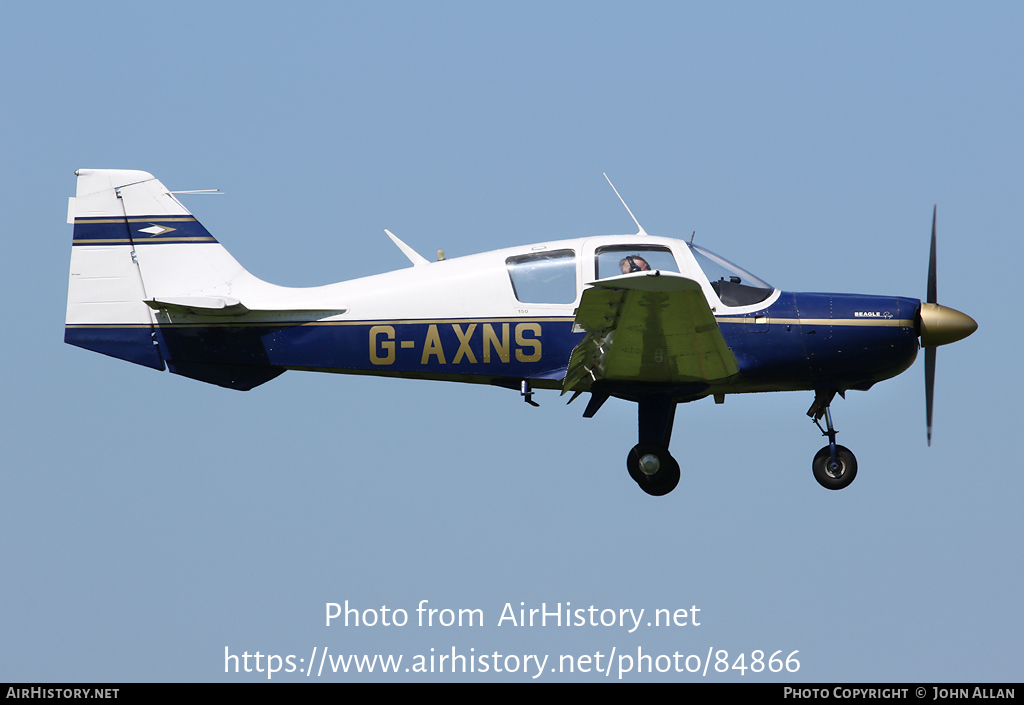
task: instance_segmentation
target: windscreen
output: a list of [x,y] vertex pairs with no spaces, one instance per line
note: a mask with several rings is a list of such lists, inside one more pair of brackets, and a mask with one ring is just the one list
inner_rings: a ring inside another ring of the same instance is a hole
[[774,289],[771,285],[725,259],[699,246],[690,244],[691,251],[722,303],[728,306],[744,306],[756,304],[767,299],[772,293]]

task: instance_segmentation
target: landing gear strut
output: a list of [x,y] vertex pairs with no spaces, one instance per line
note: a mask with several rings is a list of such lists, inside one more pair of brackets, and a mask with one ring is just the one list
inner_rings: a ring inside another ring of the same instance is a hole
[[632,448],[627,458],[627,467],[630,475],[645,492],[653,496],[662,496],[672,491],[680,480],[680,469],[678,464],[668,451],[676,405],[670,397],[652,395],[641,398],[638,402],[639,443]]
[[[840,490],[851,484],[857,475],[857,462],[853,453],[848,449],[836,443],[836,431],[833,425],[830,410],[830,405],[836,393],[835,391],[817,391],[815,400],[808,413],[824,436],[828,436],[829,444],[818,451],[813,460],[812,467],[815,479],[824,487],[831,490]],[[821,427],[820,418],[825,417],[827,429]]]

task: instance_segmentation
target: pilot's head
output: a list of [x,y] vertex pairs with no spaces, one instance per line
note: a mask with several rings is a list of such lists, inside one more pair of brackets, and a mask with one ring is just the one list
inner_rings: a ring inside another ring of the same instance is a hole
[[651,270],[651,268],[647,261],[638,255],[632,255],[626,257],[620,261],[620,266],[622,274]]

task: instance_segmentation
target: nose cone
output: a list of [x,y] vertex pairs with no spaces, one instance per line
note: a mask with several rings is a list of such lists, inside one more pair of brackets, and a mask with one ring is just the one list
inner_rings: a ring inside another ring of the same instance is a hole
[[955,342],[967,337],[977,329],[977,323],[969,316],[957,310],[936,304],[922,302],[920,310],[920,338],[922,347],[934,347]]

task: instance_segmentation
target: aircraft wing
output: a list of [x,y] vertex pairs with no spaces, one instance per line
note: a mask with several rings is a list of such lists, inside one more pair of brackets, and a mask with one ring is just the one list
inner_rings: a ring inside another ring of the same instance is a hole
[[589,391],[594,381],[603,380],[629,382],[682,383],[719,380],[738,374],[736,357],[726,343],[713,314],[697,282],[679,275],[655,271],[623,275],[594,282],[583,292],[574,323],[587,334],[572,352],[562,391]]

